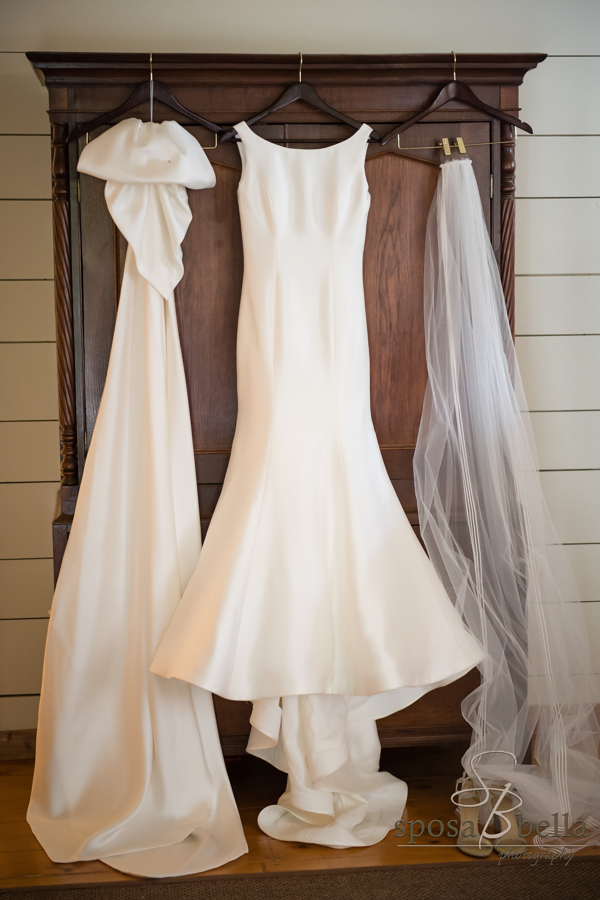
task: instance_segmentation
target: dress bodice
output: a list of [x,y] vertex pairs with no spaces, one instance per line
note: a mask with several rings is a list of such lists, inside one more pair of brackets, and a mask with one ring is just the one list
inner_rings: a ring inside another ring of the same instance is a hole
[[313,150],[289,148],[274,144],[254,134],[243,121],[235,127],[242,139],[240,146],[243,164],[243,172],[238,193],[242,222],[267,231],[278,240],[309,241],[330,243],[349,222],[354,230],[359,223],[366,224],[370,200],[364,169],[366,143],[371,129],[366,123],[348,139],[327,147]]

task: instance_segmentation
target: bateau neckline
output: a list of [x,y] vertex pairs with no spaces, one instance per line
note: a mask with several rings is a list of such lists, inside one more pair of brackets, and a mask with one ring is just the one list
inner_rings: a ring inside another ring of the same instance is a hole
[[354,140],[366,127],[372,130],[368,123],[363,123],[360,128],[347,138],[342,141],[336,142],[330,146],[311,149],[303,148],[285,147],[270,141],[253,132],[249,125],[247,125],[246,121],[242,121],[234,126],[236,131],[239,133],[239,128],[242,124],[247,131],[256,139],[261,142],[284,152],[297,152],[310,154],[333,150]]

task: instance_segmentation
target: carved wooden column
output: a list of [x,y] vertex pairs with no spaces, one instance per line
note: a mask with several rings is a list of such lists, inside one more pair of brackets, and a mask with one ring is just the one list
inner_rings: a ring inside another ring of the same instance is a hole
[[67,143],[67,125],[52,123],[52,190],[55,294],[59,411],[61,450],[61,485],[70,486],[78,484],[78,476],[76,439],[75,380],[72,295],[71,284],[71,253],[69,199],[69,173]]
[[[515,143],[503,143],[501,149],[501,278],[509,322],[513,336],[515,327],[515,167]],[[513,126],[502,123],[501,128],[501,141],[514,141],[515,134]]]
[[66,124],[51,123],[53,240],[58,383],[59,416],[61,451],[61,513],[53,524],[53,533],[55,568],[56,578],[67,540],[71,523],[78,476],[76,421],[74,340],[71,271],[71,259],[69,173],[67,138],[68,128]]

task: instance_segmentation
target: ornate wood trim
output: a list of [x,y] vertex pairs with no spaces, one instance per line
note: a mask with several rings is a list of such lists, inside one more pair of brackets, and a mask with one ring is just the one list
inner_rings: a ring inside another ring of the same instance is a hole
[[[436,85],[453,77],[453,53],[442,54],[380,54],[376,55],[322,54],[304,54],[303,71],[312,84],[342,84],[348,81],[378,85],[427,83]],[[201,84],[279,83],[294,80],[298,73],[298,54],[153,53],[154,74],[171,85],[188,83]],[[91,53],[27,52],[27,56],[36,68],[43,71],[47,85],[63,85],[76,82],[80,86],[113,81],[117,72],[120,83],[134,84],[147,78],[149,70],[149,53]],[[478,84],[522,84],[523,76],[546,58],[546,54],[534,53],[520,54],[457,54],[457,75],[461,80]]]
[[[515,147],[513,143],[503,143],[501,147],[501,257],[500,274],[511,331],[514,337],[515,321],[515,171],[516,167],[515,156]],[[502,123],[501,130],[501,141],[514,141],[515,131],[513,127]]]
[[61,486],[76,486],[78,481],[75,387],[75,373],[71,267],[71,249],[68,151],[66,142],[68,129],[66,124],[51,123],[52,170],[52,197],[55,295],[59,412],[61,451]]

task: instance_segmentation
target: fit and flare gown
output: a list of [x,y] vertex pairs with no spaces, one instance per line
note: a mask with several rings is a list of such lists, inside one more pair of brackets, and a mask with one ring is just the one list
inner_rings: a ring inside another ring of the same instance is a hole
[[381,840],[403,813],[407,785],[378,769],[380,749],[375,720],[408,705],[430,690],[457,679],[482,660],[485,651],[464,626],[407,519],[385,469],[371,419],[368,342],[361,262],[370,200],[364,165],[369,126],[364,124],[349,140],[319,150],[296,149],[270,144],[241,122],[237,127],[243,164],[239,192],[245,266],[237,339],[238,419],[227,475],[199,561],[153,659],[151,672],[189,682],[226,698],[254,701],[248,750],[289,773],[286,791],[277,804],[260,812],[259,827],[275,838],[316,842],[336,847],[361,846]]

